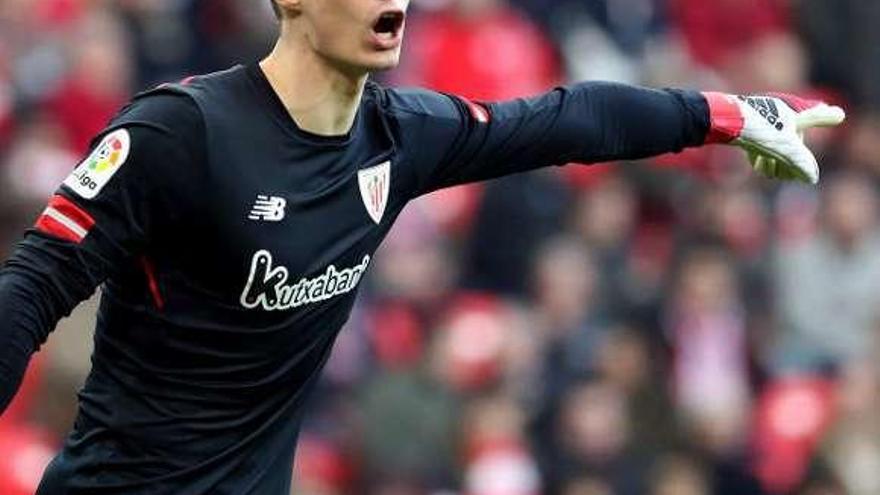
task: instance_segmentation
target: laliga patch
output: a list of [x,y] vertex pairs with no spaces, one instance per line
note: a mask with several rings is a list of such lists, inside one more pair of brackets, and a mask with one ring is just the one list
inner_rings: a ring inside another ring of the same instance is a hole
[[94,199],[126,161],[129,155],[131,144],[130,134],[126,129],[120,129],[107,135],[94,150],[72,173],[63,183],[84,199]]
[[369,215],[376,224],[380,224],[382,220],[388,202],[390,181],[391,165],[390,160],[373,167],[359,171],[358,176],[361,195],[364,205]]

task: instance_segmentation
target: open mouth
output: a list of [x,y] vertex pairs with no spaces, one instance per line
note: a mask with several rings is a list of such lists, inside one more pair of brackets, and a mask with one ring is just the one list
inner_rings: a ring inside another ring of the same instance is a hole
[[397,37],[400,32],[405,20],[405,14],[401,11],[390,11],[382,14],[380,16],[373,26],[374,33],[381,39],[391,40]]

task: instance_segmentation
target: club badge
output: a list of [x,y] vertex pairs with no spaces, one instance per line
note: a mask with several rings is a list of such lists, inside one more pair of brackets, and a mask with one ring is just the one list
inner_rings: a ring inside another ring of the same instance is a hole
[[366,209],[369,215],[376,224],[380,224],[384,215],[388,200],[390,186],[391,164],[390,160],[381,164],[359,171],[358,176],[361,196]]

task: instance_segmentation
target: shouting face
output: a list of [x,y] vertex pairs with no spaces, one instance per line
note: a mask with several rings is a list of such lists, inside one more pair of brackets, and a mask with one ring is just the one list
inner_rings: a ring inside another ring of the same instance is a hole
[[405,18],[409,0],[276,0],[284,13],[282,22],[288,23],[292,33],[301,37],[314,52],[345,72],[366,72],[389,69],[398,65],[405,24]]

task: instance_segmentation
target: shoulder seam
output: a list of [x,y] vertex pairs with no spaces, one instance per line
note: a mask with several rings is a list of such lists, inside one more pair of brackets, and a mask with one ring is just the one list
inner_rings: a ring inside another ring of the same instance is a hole
[[[419,110],[408,106],[403,106],[388,99],[388,106],[392,113],[397,112],[423,117],[431,117],[454,122],[458,121],[455,118],[439,115],[432,114],[426,111]],[[449,100],[449,103],[458,108],[455,97],[447,93],[437,92],[436,94],[444,97]]]
[[[105,129],[101,134],[102,135],[113,130],[127,127],[136,126],[152,128],[171,136],[193,161],[197,161],[197,154],[193,149],[193,143],[189,143],[183,140],[181,136],[166,125],[150,120],[137,119],[126,122],[122,122],[118,124],[112,124]],[[201,141],[200,145],[206,148],[207,144],[206,121],[203,109],[195,97],[186,91],[166,86],[148,91],[137,96],[135,100],[152,96],[173,96],[187,99],[198,114],[198,119],[201,125]],[[204,155],[207,159],[207,152],[205,151]]]

